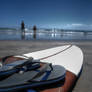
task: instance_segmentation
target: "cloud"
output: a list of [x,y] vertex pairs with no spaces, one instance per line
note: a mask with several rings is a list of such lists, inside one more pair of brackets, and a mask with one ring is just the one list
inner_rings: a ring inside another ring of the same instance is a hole
[[84,26],[84,24],[77,24],[73,23],[75,24],[67,24],[66,27],[75,27]]
[[92,24],[89,26],[92,27]]
[[85,24],[70,24],[73,26],[83,26]]
[[71,23],[73,24],[67,24],[62,28],[66,29],[70,29],[81,30],[92,30],[92,25],[82,24],[78,23],[80,24],[76,23]]

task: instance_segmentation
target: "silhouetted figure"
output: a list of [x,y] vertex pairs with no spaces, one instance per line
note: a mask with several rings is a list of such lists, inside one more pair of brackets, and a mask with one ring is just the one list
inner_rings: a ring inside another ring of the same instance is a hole
[[25,30],[25,25],[23,20],[21,23],[21,30]]
[[34,31],[33,38],[36,39],[36,31],[37,29],[35,25],[33,27],[33,33]]
[[21,33],[22,31],[21,38],[24,39],[25,39],[25,25],[23,20],[21,23]]

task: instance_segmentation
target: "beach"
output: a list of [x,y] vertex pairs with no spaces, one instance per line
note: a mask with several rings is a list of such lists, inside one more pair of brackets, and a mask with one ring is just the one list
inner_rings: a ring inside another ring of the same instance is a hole
[[91,72],[92,68],[92,55],[91,57],[92,53],[92,42],[90,41],[65,41],[67,42],[63,41],[58,41],[46,40],[48,41],[44,40],[43,41],[39,40],[29,40],[31,41],[24,40],[12,41],[14,40],[8,41],[8,40],[6,41],[0,41],[0,57],[11,55],[20,55],[26,53],[37,51],[45,49],[54,47],[59,46],[61,46],[69,44],[77,45],[78,46],[83,50],[84,56],[83,70],[81,75],[76,84],[73,90],[71,91],[74,92],[91,92],[92,90],[92,70]]

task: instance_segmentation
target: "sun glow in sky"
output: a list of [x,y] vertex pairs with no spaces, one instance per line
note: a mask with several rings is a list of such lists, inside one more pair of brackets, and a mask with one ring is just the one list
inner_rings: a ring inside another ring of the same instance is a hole
[[24,20],[26,27],[33,27],[31,26],[36,25],[41,28],[54,28],[71,29],[81,29],[92,30],[92,0],[0,0],[0,27],[19,27],[22,20]]

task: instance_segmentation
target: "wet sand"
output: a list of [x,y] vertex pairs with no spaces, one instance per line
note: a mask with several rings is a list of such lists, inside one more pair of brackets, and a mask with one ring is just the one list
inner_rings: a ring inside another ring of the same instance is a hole
[[92,92],[92,42],[90,41],[83,41],[85,42],[79,41],[74,42],[70,41],[71,42],[67,41],[68,42],[60,41],[39,41],[33,40],[35,41],[0,41],[0,57],[6,56],[9,55],[16,55],[20,54],[20,55],[22,54],[31,52],[40,50],[49,48],[57,46],[62,46],[68,44],[73,44],[79,46],[83,51],[84,55],[84,59],[83,70],[81,75],[74,88],[72,92]]

